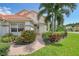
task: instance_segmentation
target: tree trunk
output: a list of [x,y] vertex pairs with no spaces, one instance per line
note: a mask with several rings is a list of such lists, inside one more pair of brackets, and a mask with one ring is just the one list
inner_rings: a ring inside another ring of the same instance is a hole
[[51,18],[52,22],[51,20],[52,26],[52,32],[55,32],[55,14],[52,13],[52,20]]
[[51,29],[53,33],[54,31],[54,17],[52,17],[51,22],[51,26],[52,24]]
[[46,30],[49,31],[48,28],[48,24],[47,22],[46,27],[47,27]]
[[54,18],[54,33],[56,30],[56,20]]
[[48,22],[47,25],[47,31],[50,31],[50,22]]

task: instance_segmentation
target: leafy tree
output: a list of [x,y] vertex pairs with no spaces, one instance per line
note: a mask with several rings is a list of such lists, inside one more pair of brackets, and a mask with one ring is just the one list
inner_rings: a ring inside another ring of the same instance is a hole
[[[50,28],[52,32],[56,31],[56,25],[59,26],[63,26],[64,18],[65,14],[67,16],[69,16],[71,12],[73,12],[76,8],[76,4],[72,3],[41,3],[39,8],[40,10],[38,16],[38,20],[42,15],[46,14],[45,22],[46,24],[50,23]],[[57,25],[56,23],[57,20]]]

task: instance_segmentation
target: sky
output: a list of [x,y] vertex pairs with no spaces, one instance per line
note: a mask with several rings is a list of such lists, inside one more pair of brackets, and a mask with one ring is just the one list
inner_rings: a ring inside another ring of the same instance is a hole
[[[0,3],[0,14],[5,14],[3,15],[8,14],[14,14],[24,9],[28,10],[32,10],[39,11],[39,8],[40,4],[38,3]],[[66,17],[65,15],[64,20],[64,24],[77,23],[79,22],[79,4],[77,4],[77,6],[76,10],[73,10],[75,11],[71,13],[69,17]]]

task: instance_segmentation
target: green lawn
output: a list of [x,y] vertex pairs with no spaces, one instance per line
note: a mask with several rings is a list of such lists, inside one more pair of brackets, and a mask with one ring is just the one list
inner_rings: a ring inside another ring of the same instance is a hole
[[68,34],[68,37],[64,39],[63,39],[59,42],[55,44],[52,44],[48,45],[45,47],[29,55],[34,56],[79,56],[79,34],[75,34],[71,33],[73,34]]
[[7,43],[0,43],[0,56],[4,56],[8,54],[8,52],[10,45]]
[[10,45],[9,43],[5,43],[1,42],[1,36],[0,38],[0,56],[4,56],[8,54],[8,52]]

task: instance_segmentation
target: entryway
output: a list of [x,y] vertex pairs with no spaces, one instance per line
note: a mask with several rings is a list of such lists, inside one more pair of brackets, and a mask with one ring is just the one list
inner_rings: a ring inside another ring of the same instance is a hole
[[36,40],[32,43],[28,45],[18,45],[12,44],[10,47],[8,55],[11,55],[9,56],[14,55],[14,56],[17,55],[26,54],[30,54],[40,49],[41,48],[45,47],[45,43],[43,42],[42,35],[40,34],[36,36]]

